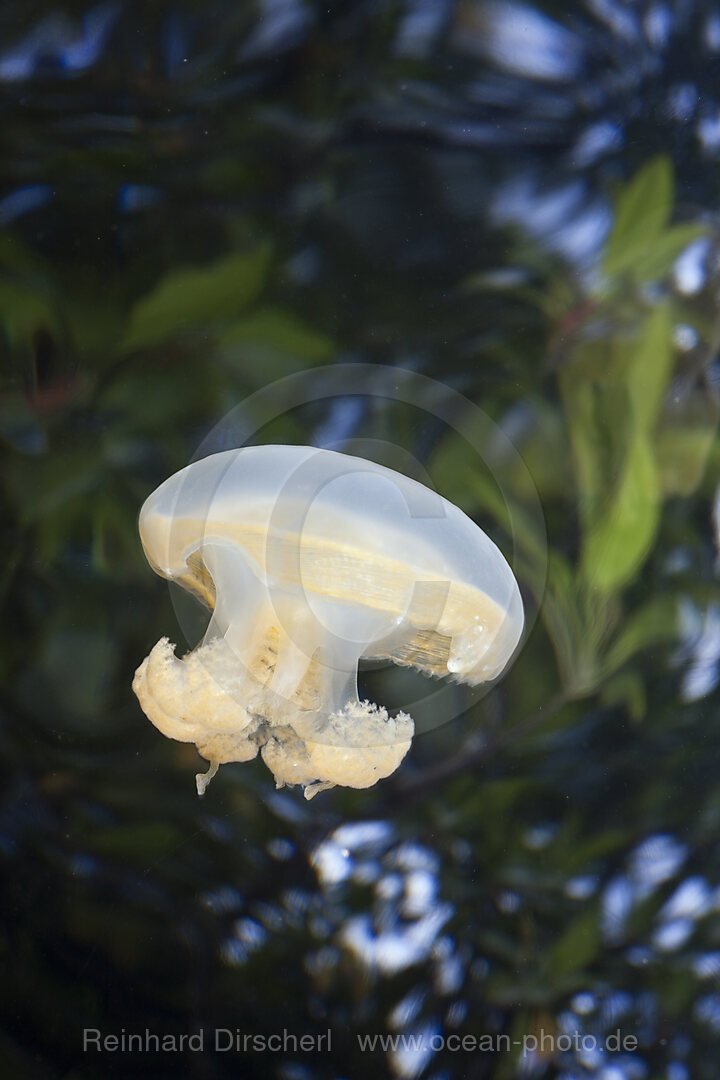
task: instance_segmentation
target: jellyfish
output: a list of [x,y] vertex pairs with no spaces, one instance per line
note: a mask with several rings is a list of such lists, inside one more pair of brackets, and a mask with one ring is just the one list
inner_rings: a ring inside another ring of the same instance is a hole
[[195,778],[201,795],[221,763],[250,761],[259,753],[279,786],[301,785],[307,798],[336,785],[364,789],[395,772],[409,749],[415,729],[412,718],[402,711],[391,717],[385,708],[358,697],[358,665],[364,660],[384,660],[473,685],[496,678],[510,661],[523,629],[523,607],[517,583],[500,550],[467,515],[427,486],[369,460],[307,446],[269,445],[228,450],[195,462],[168,478],[144,501],[138,527],[144,551],[153,570],[198,597],[212,613],[201,644],[181,659],[167,636],[161,638],[138,668],[132,686],[147,717],[166,737],[194,744],[211,767]]

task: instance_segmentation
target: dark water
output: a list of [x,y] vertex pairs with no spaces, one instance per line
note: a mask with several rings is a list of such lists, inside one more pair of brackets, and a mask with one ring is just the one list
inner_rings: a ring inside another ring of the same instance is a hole
[[[711,3],[596,0],[569,5],[439,0],[63,4],[7,2],[0,9],[0,305],[3,570],[0,855],[2,859],[2,1075],[25,1077],[367,1077],[715,1080],[720,1070],[720,739],[716,730],[720,615],[715,536],[720,150],[720,9]],[[360,688],[395,710],[412,701],[420,735],[396,776],[366,791],[276,792],[263,762],[225,766],[201,802],[194,792],[195,748],[164,739],[143,716],[129,687],[137,664],[159,638],[201,635],[204,621],[150,572],[137,541],[137,510],[156,484],[195,457],[249,441],[331,445],[428,476],[482,525],[512,559],[530,618],[524,645],[507,677],[479,700],[398,669],[366,672]]]

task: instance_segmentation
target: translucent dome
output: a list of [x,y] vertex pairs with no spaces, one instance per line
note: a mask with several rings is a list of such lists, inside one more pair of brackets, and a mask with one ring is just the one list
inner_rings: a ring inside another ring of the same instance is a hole
[[260,748],[278,783],[302,783],[307,797],[335,784],[366,788],[395,769],[410,746],[413,722],[404,712],[391,719],[383,708],[358,700],[357,668],[360,658],[386,658],[438,676],[449,675],[473,685],[496,677],[509,662],[523,627],[522,601],[513,574],[497,547],[462,511],[420,483],[370,461],[311,447],[271,445],[227,451],[196,462],[169,478],[146,500],[140,515],[140,533],[146,556],[156,572],[197,594],[214,612],[203,643],[182,661],[166,638],[158,643],[137,671],[133,686],[147,715],[167,736],[193,742],[211,763],[210,773],[197,779],[200,792],[221,762],[249,760]]

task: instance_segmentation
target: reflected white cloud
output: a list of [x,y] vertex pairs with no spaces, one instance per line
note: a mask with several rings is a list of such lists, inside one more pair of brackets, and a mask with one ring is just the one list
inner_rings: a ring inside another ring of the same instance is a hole
[[580,179],[558,187],[542,189],[531,176],[523,175],[505,185],[499,192],[492,206],[492,214],[500,225],[515,224],[526,230],[549,249],[563,255],[581,265],[590,264],[595,260],[610,228],[612,217],[609,209],[601,200],[593,199],[589,204],[586,186]]
[[706,262],[710,246],[710,241],[708,237],[701,237],[689,245],[676,261],[673,272],[676,288],[684,295],[692,295],[698,293],[704,287],[707,276]]
[[679,610],[681,645],[675,657],[675,662],[687,665],[682,679],[681,690],[681,699],[686,702],[696,701],[706,696],[717,686],[720,675],[719,665],[720,657],[720,606],[712,603],[703,613],[690,598],[684,598],[680,603]]
[[528,5],[514,2],[491,2],[483,5],[483,18],[484,40],[477,45],[506,70],[515,74],[542,80],[570,80],[578,73],[583,59],[583,51],[579,39],[543,13]]
[[438,933],[453,914],[453,905],[445,903],[437,905],[435,909],[416,921],[408,923],[397,922],[390,928],[377,932],[369,915],[354,916],[344,926],[340,935],[341,942],[368,968],[375,968],[383,975],[395,974],[428,958]]
[[686,879],[676,890],[660,911],[659,918],[663,921],[669,921],[680,918],[696,919],[706,914],[710,909],[712,901],[712,891],[704,877],[697,876]]

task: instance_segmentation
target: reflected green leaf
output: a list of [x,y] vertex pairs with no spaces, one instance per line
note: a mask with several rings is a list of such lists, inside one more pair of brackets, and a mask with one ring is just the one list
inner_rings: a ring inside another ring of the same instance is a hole
[[651,436],[664,400],[673,365],[672,320],[669,305],[661,304],[646,316],[639,333],[632,338],[613,341],[609,349],[585,348],[578,363],[570,364],[560,376],[578,478],[584,533],[581,560],[582,574],[590,586],[609,591],[620,588],[633,577],[652,545],[659,520],[661,493]]
[[614,276],[633,268],[646,257],[648,252],[668,222],[673,205],[674,185],[672,166],[669,157],[662,155],[649,161],[618,194],[616,205],[615,221],[606,246],[603,266],[604,274]]
[[631,407],[625,382],[627,357],[618,351],[610,339],[595,343],[586,343],[559,373],[559,382],[575,468],[578,510],[584,529],[590,528],[601,513],[611,487],[615,483],[627,453],[628,442],[632,429]]
[[570,975],[585,968],[596,956],[600,946],[597,912],[593,906],[577,917],[551,947],[545,959],[546,963],[547,975],[554,980]]
[[638,673],[633,671],[625,671],[606,682],[602,689],[601,698],[602,704],[609,707],[622,706],[633,721],[637,722],[644,718],[646,710],[646,695],[644,681]]
[[674,351],[672,339],[672,321],[669,304],[660,305],[649,314],[638,337],[629,345],[621,347],[621,363],[626,373],[627,383],[633,412],[632,421],[636,427],[646,432],[652,429],[658,418],[672,370]]
[[62,454],[48,454],[39,460],[26,458],[16,459],[6,478],[16,504],[19,521],[26,524],[45,518],[50,518],[69,502],[85,495],[98,484],[101,476],[101,462],[87,448],[78,447],[64,450]]
[[666,230],[649,243],[644,254],[638,252],[634,261],[633,272],[638,281],[656,280],[667,275],[682,252],[696,239],[706,233],[706,228],[701,224],[678,224]]
[[249,252],[232,254],[208,266],[172,271],[163,278],[150,293],[137,302],[131,313],[128,327],[121,345],[123,351],[154,345],[180,334],[200,328],[227,322],[246,308],[257,296],[265,283],[270,263],[270,248],[264,245]]
[[33,332],[42,327],[56,329],[60,329],[61,321],[54,300],[46,289],[37,289],[20,282],[9,280],[0,280],[0,322],[11,345],[17,347],[27,340]]
[[659,431],[656,440],[656,455],[661,487],[666,495],[688,496],[697,489],[703,478],[716,435],[716,425],[699,424],[695,426],[672,426]]
[[605,670],[609,674],[617,670],[626,663],[639,651],[652,645],[673,642],[677,636],[677,603],[674,597],[658,597],[651,600],[628,616],[623,626],[605,655]]
[[541,613],[554,648],[564,691],[571,696],[582,696],[596,689],[601,675],[601,653],[614,621],[614,606],[608,597],[597,590],[588,590],[569,562],[557,552],[551,552],[548,563],[548,582]]
[[273,351],[314,363],[318,363],[329,359],[333,354],[334,346],[331,340],[313,329],[291,313],[277,307],[261,307],[229,326],[220,336],[219,343],[224,346],[262,345]]
[[606,591],[615,590],[628,582],[646,557],[652,543],[659,519],[660,491],[652,449],[648,440],[639,433],[635,439],[616,493],[606,511],[595,526],[590,529],[584,541],[581,562],[583,576],[590,586]]

